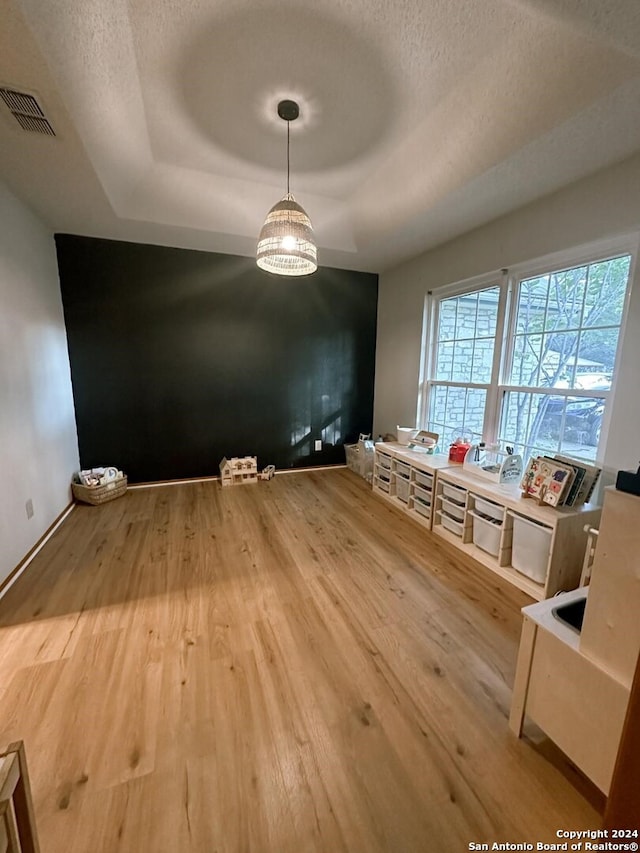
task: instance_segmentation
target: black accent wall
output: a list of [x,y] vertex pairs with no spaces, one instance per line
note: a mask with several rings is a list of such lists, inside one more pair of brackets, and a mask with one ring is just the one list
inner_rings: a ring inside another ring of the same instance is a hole
[[[343,443],[356,440],[359,431],[370,431],[372,425],[377,297],[377,275],[322,268],[309,277],[287,279],[263,273],[249,258],[67,235],[55,235],[67,333],[82,467],[118,465],[136,482],[216,475],[222,456],[258,455],[258,465],[275,464],[278,469],[344,462]],[[314,440],[323,439],[323,451],[314,452]]]

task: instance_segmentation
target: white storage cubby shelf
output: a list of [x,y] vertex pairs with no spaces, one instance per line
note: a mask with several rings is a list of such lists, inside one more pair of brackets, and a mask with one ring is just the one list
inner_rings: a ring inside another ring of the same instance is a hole
[[495,484],[457,467],[451,467],[438,472],[434,502],[433,533],[453,544],[537,600],[550,598],[560,591],[575,589],[579,584],[586,544],[585,525],[597,526],[601,509],[588,505],[579,507],[554,509],[523,498],[517,484]]
[[375,449],[373,492],[406,512],[415,520],[537,600],[551,597],[561,590],[572,590],[579,585],[586,544],[585,525],[597,527],[601,509],[588,505],[574,509],[554,509],[523,498],[517,484],[500,485],[463,470],[460,464],[450,463],[446,455],[429,455],[395,443],[377,443]]
[[418,522],[430,530],[432,525],[432,518],[436,473],[440,469],[450,464],[446,455],[431,455],[421,451],[410,450],[407,446],[389,442],[375,444],[375,452],[373,490],[376,494],[388,500],[397,507],[406,511]]

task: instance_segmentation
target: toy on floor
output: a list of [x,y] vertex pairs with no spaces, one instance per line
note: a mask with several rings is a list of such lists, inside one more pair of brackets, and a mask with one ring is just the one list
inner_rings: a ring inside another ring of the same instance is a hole
[[230,459],[224,457],[220,463],[220,470],[221,486],[225,486],[259,482],[257,480],[269,480],[275,475],[275,465],[267,465],[262,472],[258,473],[257,456],[246,456],[244,457],[234,457]]
[[229,460],[224,456],[220,463],[220,468],[221,486],[226,486],[258,482],[257,456],[246,456],[244,457],[234,457]]

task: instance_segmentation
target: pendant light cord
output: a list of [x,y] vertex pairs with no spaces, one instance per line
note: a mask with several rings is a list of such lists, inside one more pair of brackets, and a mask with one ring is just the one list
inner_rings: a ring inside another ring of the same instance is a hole
[[287,121],[287,195],[291,194],[290,193],[290,121]]

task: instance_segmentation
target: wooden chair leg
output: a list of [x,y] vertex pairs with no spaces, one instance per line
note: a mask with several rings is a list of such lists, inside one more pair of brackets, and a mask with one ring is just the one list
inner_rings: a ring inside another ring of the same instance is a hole
[[22,848],[20,842],[14,808],[11,800],[6,802],[6,807],[4,810],[3,819],[4,841],[5,846],[0,849],[6,849],[7,853],[22,853]]
[[37,836],[31,790],[23,741],[19,741],[10,745],[2,757],[9,759],[3,779],[2,790],[2,806],[9,851],[20,851],[20,853],[41,853]]

